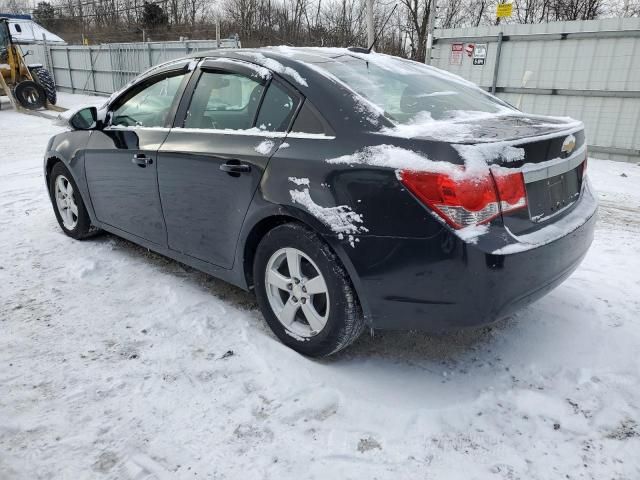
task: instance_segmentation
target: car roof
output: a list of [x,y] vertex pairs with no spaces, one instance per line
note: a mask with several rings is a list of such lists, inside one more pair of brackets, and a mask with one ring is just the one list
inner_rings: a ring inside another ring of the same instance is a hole
[[[367,55],[375,56],[380,54],[373,53],[369,54],[355,51],[345,48],[315,47],[299,47],[278,46],[272,47],[229,49],[221,49],[191,53],[187,58],[224,58],[242,60],[262,66],[274,71],[279,75],[285,78],[306,95],[308,90],[313,90],[305,87],[318,87],[318,83],[326,83],[328,72],[317,69],[316,65],[333,61],[340,57],[349,56],[353,58],[366,59]],[[308,81],[307,85],[300,81],[301,78]]]
[[[223,58],[249,62],[267,68],[286,80],[316,107],[329,122],[334,130],[361,130],[364,123],[371,123],[376,128],[392,125],[384,118],[382,113],[363,105],[357,94],[328,72],[318,68],[317,64],[329,62],[339,57],[349,56],[362,59],[368,55],[380,55],[375,53],[370,54],[357,52],[344,48],[308,47],[296,47],[281,46],[273,47],[230,49],[221,49],[209,51],[195,52],[185,58]],[[354,112],[362,112],[363,108],[367,108],[368,114],[364,115]],[[355,116],[359,117],[354,123],[353,119]],[[352,112],[351,117],[346,112]]]
[[323,61],[331,60],[340,56],[347,55],[358,57],[355,53],[363,54],[362,51],[358,52],[346,48],[324,47],[301,47],[276,46],[272,47],[247,48],[233,49],[219,49],[191,53],[187,58],[216,57],[224,56],[222,57],[245,58],[251,55],[262,55],[267,58],[278,60],[285,58],[298,62],[315,63],[319,63]]

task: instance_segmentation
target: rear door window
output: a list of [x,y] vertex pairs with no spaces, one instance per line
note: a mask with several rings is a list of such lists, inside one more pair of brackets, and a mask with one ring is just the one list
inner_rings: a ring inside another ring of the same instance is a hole
[[297,109],[300,100],[298,96],[292,93],[278,82],[274,80],[270,83],[264,99],[255,125],[262,130],[280,132],[286,132]]
[[305,100],[297,116],[292,128],[292,132],[318,134],[332,135],[333,133],[327,123],[308,100]]
[[241,130],[253,128],[255,118],[264,90],[264,86],[252,79],[236,73],[214,71],[203,71],[199,79],[191,99],[183,126],[187,128],[206,129],[224,129]]

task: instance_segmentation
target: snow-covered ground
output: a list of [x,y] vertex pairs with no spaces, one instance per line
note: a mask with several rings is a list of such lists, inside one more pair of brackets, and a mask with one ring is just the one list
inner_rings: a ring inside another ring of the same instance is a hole
[[[252,295],[108,234],[80,243],[64,236],[56,223],[43,182],[41,157],[49,137],[60,129],[48,120],[1,110],[0,117],[0,473],[2,479],[284,479],[639,479],[640,475],[640,166],[591,159],[588,173],[602,200],[594,245],[579,270],[550,295],[491,328],[438,337],[412,333],[377,333],[373,338],[367,335],[345,352],[327,360],[308,360],[281,345],[266,329]],[[77,96],[61,95],[63,106],[86,100]]]

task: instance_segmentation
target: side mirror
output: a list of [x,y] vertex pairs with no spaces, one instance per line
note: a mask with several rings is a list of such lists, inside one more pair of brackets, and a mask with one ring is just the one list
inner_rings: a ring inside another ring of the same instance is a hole
[[98,122],[97,107],[88,107],[82,109],[78,111],[70,118],[69,123],[71,127],[77,130],[91,130],[97,127]]

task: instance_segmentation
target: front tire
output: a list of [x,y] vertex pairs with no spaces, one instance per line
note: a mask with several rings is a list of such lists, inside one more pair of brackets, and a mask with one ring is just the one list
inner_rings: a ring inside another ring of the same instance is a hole
[[42,86],[45,92],[47,100],[50,104],[55,105],[57,100],[57,94],[56,90],[55,81],[53,77],[50,72],[41,66],[35,66],[31,67],[28,67],[35,81]]
[[365,323],[357,297],[348,275],[339,259],[326,243],[314,231],[295,223],[288,223],[277,227],[268,232],[257,247],[253,271],[256,296],[265,319],[273,332],[283,343],[302,354],[315,357],[326,356],[345,348],[356,340],[364,329]]
[[74,180],[69,171],[63,163],[59,162],[53,166],[49,179],[49,191],[57,221],[65,234],[75,239],[83,239],[92,235],[97,230],[92,227],[90,219],[77,185]]

